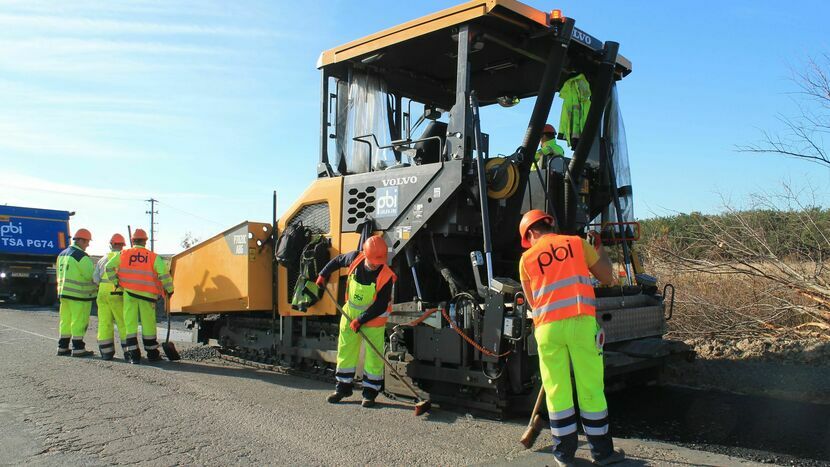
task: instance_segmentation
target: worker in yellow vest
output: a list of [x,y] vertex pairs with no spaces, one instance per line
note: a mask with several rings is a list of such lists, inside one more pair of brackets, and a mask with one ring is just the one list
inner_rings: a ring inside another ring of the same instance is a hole
[[113,278],[106,274],[106,264],[125,247],[126,241],[121,234],[116,233],[111,237],[110,244],[111,251],[101,258],[95,266],[93,280],[98,286],[97,304],[98,310],[98,326],[97,339],[102,360],[112,360],[115,354],[114,337],[114,325],[117,326],[121,344],[122,350],[126,347],[126,335],[123,314],[123,289],[114,287]]
[[[527,249],[522,255],[519,265],[522,286],[532,311],[541,374],[554,442],[553,453],[558,466],[572,466],[578,443],[576,424],[580,421],[588,440],[594,462],[599,465],[608,465],[625,460],[624,452],[614,449],[609,429],[608,411],[604,391],[604,367],[603,356],[604,334],[595,317],[596,300],[591,273],[604,284],[611,285],[615,280],[610,260],[600,246],[598,252],[585,240],[575,235],[559,235],[554,232],[552,216],[540,210],[530,210],[523,216],[519,228],[522,246]],[[572,366],[579,406],[579,414],[575,409],[571,379]]]
[[166,292],[168,296],[173,294],[173,283],[167,265],[162,258],[146,248],[147,234],[143,229],[136,229],[132,236],[133,247],[116,254],[107,264],[107,274],[115,279],[114,286],[124,289],[123,304],[124,322],[126,333],[125,359],[132,364],[140,364],[141,356],[138,344],[138,323],[141,322],[143,346],[147,354],[147,359],[152,362],[161,360],[157,338],[156,319],[156,303],[161,293]]
[[532,170],[537,170],[537,165],[543,169],[547,168],[550,160],[556,157],[564,157],[564,150],[556,141],[556,129],[550,124],[546,124],[543,129],[542,135],[540,141],[540,149],[536,151],[534,164],[532,166]]
[[[331,403],[337,403],[352,394],[355,375],[363,337],[358,333],[359,329],[376,349],[384,349],[385,328],[392,306],[392,289],[397,277],[387,264],[388,254],[388,247],[382,236],[371,236],[364,242],[363,250],[340,255],[331,260],[321,271],[316,281],[320,287],[324,287],[332,272],[340,268],[348,267],[346,303],[343,309],[348,318],[342,315],[339,328],[335,392],[328,396],[327,401]],[[364,357],[362,406],[367,408],[375,405],[375,400],[384,383],[384,363],[380,357],[367,349]]]
[[[73,237],[73,244],[61,252],[57,259],[57,289],[60,302],[60,316],[58,348],[57,355],[62,356],[84,357],[91,356],[94,352],[86,350],[84,339],[87,329],[93,301],[95,300],[97,287],[93,280],[94,266],[86,251],[91,241],[91,233],[86,229],[77,229]],[[72,350],[68,347],[71,339]]]

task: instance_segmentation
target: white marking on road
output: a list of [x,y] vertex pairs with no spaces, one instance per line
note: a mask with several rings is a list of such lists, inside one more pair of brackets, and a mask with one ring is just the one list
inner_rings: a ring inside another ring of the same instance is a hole
[[25,333],[44,338],[55,341],[59,341],[58,340],[57,338],[47,336],[29,331],[21,329],[15,327],[0,323],[0,326],[4,326],[4,327]]

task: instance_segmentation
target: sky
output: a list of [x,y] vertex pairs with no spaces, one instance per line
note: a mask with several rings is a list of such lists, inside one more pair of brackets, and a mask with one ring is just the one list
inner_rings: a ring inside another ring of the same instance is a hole
[[[157,252],[176,253],[186,233],[205,240],[245,220],[270,222],[272,190],[278,191],[280,213],[315,179],[318,154],[319,72],[314,66],[321,51],[455,4],[451,1],[386,2],[381,0],[308,2],[254,1],[79,0],[75,1],[0,0],[0,203],[74,211],[71,228],[85,227],[93,231],[92,253],[102,253],[112,232],[126,233],[126,226],[149,228],[147,198],[157,199]],[[817,165],[778,157],[741,154],[735,147],[759,142],[763,130],[782,131],[780,116],[797,113],[791,72],[812,56],[830,51],[826,22],[830,9],[829,2],[715,1],[676,2],[572,0],[555,2],[529,0],[529,5],[545,10],[558,7],[582,29],[603,40],[619,41],[621,53],[633,62],[633,72],[618,85],[627,133],[637,216],[642,218],[689,211],[718,212],[725,199],[741,207],[754,192],[779,189],[783,182],[816,188],[825,207],[830,185],[830,171]],[[510,153],[521,141],[530,111],[530,102],[503,113],[483,113],[483,131],[491,133],[491,153]]]

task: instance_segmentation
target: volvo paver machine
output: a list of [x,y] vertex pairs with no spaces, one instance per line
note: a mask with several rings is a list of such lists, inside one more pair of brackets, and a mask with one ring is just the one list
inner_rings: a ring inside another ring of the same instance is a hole
[[[301,312],[291,300],[304,269],[274,262],[274,249],[280,233],[295,225],[324,238],[331,256],[359,248],[361,235],[371,231],[384,236],[390,248],[390,264],[398,276],[385,351],[401,373],[435,402],[503,416],[530,410],[540,384],[532,321],[518,282],[518,261],[522,252],[516,227],[524,211],[536,207],[554,214],[560,232],[585,236],[594,231],[616,257],[622,285],[598,289],[597,318],[607,334],[605,357],[609,386],[656,377],[667,360],[689,351],[683,344],[663,339],[670,310],[656,280],[644,272],[633,247],[639,232],[632,211],[632,194],[623,124],[617,97],[617,84],[631,72],[631,63],[619,53],[619,44],[590,35],[557,11],[544,12],[512,0],[474,0],[322,52],[317,64],[321,74],[321,111],[317,179],[280,219],[269,223],[244,222],[174,257],[173,264],[176,292],[172,299],[172,312],[191,316],[198,341],[216,343],[232,355],[333,376],[339,319],[328,295]],[[534,165],[534,156],[556,94],[567,80],[582,75],[589,83],[591,100],[581,103],[586,112],[569,156]],[[518,119],[516,110],[528,106],[524,134],[500,134],[501,122]],[[387,374],[386,392],[405,396],[405,388]],[[330,283],[342,302],[346,279],[343,272]]]

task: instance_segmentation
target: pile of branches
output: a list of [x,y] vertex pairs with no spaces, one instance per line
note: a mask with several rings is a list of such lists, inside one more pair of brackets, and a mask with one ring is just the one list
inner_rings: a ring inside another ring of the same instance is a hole
[[727,335],[733,337],[765,336],[786,334],[830,336],[830,223],[828,211],[802,204],[802,196],[785,187],[784,196],[755,196],[755,209],[743,211],[727,207],[725,213],[717,215],[695,215],[688,218],[682,230],[671,230],[651,235],[646,245],[646,256],[660,277],[678,286],[678,312],[676,321],[672,323],[674,333],[682,335]]

